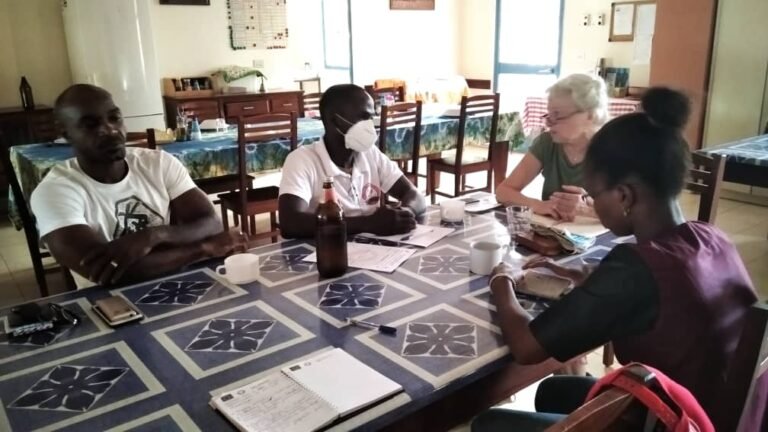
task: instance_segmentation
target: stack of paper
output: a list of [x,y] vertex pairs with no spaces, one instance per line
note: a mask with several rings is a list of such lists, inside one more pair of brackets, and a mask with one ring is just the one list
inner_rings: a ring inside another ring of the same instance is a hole
[[[416,252],[412,249],[410,249],[355,243],[350,242],[347,247],[348,263],[349,267],[389,273],[393,272]],[[309,262],[317,262],[317,256],[315,252],[304,259],[304,261]]]
[[424,248],[428,247],[444,238],[455,231],[456,229],[436,226],[418,225],[411,233],[388,236],[379,236],[367,233],[360,234],[361,237],[371,238],[380,240],[384,240],[396,243],[406,244]]

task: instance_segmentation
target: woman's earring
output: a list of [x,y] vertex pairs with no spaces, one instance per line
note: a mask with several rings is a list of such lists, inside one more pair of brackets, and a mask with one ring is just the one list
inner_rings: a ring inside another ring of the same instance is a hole
[[624,217],[628,217],[630,214],[630,210],[629,208],[625,208],[624,207],[623,212]]

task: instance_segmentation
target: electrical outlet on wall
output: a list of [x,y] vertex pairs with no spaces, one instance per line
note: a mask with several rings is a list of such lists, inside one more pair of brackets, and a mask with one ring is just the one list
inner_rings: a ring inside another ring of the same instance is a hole
[[262,59],[254,59],[252,63],[253,67],[254,68],[259,69],[263,69],[265,66],[264,60]]
[[582,22],[583,26],[587,26],[591,25],[591,15],[589,14],[584,14],[582,20]]
[[601,13],[599,15],[598,13],[596,20],[596,24],[599,26],[603,26],[605,23],[605,14]]

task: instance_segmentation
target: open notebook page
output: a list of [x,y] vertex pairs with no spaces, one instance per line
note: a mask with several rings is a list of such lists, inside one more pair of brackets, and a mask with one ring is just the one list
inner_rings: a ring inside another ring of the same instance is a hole
[[329,424],[338,418],[338,412],[329,404],[282,373],[274,373],[260,380],[215,397],[211,403],[241,431],[255,432],[270,431],[300,432],[313,431]]
[[401,386],[340,349],[337,348],[329,352],[283,369],[284,373],[331,404],[342,416],[346,415],[403,390]]

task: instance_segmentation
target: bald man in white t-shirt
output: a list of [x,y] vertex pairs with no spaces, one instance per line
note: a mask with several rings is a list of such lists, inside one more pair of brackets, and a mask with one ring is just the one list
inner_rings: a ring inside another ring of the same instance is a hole
[[31,202],[41,239],[59,263],[95,283],[106,285],[150,278],[173,271],[199,260],[222,256],[245,248],[248,239],[238,231],[224,232],[213,207],[204,193],[195,186],[184,166],[170,154],[162,151],[142,149],[126,149],[126,132],[121,113],[106,90],[91,85],[79,84],[66,89],[55,102],[55,117],[76,157],[55,166],[33,192]]
[[[325,178],[332,177],[338,200],[345,213],[349,235],[364,232],[385,235],[406,233],[415,228],[416,218],[425,212],[426,201],[395,164],[375,146],[377,136],[373,122],[374,109],[372,100],[365,90],[353,84],[342,84],[327,89],[320,102],[320,111],[325,130],[324,138],[316,143],[299,148],[289,155],[283,167],[280,187],[279,208],[282,236],[291,238],[315,236],[315,212],[322,194],[322,186]],[[401,202],[398,207],[380,206],[382,194],[386,194]]]

